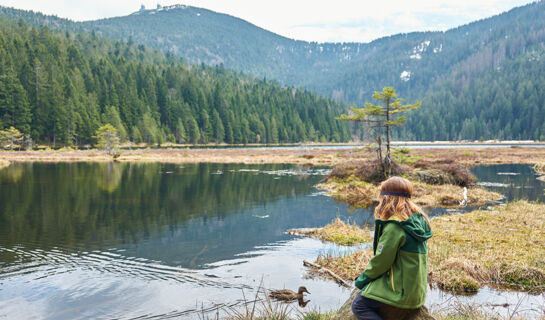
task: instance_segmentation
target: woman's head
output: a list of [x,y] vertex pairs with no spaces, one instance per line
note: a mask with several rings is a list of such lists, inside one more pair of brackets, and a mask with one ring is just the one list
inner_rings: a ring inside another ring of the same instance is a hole
[[375,219],[386,220],[393,216],[395,216],[403,220],[407,219],[415,212],[423,213],[419,207],[410,200],[414,189],[413,185],[409,180],[396,176],[388,179],[381,183],[380,188],[381,193],[379,197],[379,203],[375,210]]

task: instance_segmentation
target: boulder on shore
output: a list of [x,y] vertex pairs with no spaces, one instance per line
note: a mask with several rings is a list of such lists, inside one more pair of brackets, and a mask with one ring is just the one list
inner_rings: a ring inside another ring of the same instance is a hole
[[[388,306],[381,309],[379,313],[383,320],[435,320],[430,314],[427,308],[424,306],[418,309],[402,309]],[[360,293],[360,289],[354,289],[352,293],[348,300],[343,304],[336,314],[333,319],[336,320],[357,320],[357,319],[352,312],[351,307],[352,302],[356,296],[356,295]]]

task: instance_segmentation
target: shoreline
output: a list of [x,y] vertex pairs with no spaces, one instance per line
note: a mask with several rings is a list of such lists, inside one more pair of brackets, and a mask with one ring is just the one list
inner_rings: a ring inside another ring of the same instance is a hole
[[[313,148],[291,148],[277,149],[255,148],[219,148],[217,149],[155,149],[123,150],[120,155],[115,161],[124,162],[152,162],[175,163],[233,163],[256,164],[292,164],[312,166],[333,166],[343,163],[354,161],[367,161],[375,158],[374,150],[369,148],[347,148],[343,149]],[[469,166],[500,164],[534,164],[545,161],[545,148],[537,147],[503,147],[499,148],[481,147],[472,147],[470,148],[427,148],[409,149],[408,154],[415,158],[424,158],[434,161],[447,158],[453,159],[458,163]],[[112,157],[100,150],[71,150],[61,151],[45,150],[43,151],[0,151],[0,160],[6,160],[10,162],[105,162],[114,161]]]

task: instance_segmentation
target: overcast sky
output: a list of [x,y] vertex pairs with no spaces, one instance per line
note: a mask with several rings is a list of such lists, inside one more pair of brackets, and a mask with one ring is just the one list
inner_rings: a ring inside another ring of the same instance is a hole
[[168,5],[181,3],[232,15],[243,19],[263,28],[287,37],[302,40],[324,42],[345,42],[350,41],[367,42],[380,37],[403,32],[437,30],[443,30],[506,11],[514,7],[533,2],[526,0],[377,0],[373,1],[361,0],[181,0],[149,1],[145,0],[0,0],[0,5],[37,11],[79,21],[127,15],[138,10],[142,3],[149,9],[154,8],[159,4]]

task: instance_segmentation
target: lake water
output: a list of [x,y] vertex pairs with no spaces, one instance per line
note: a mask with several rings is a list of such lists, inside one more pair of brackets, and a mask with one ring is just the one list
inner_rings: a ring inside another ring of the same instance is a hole
[[[326,244],[318,240],[285,235],[286,229],[323,226],[338,216],[358,223],[372,222],[371,210],[349,210],[346,205],[334,201],[313,187],[327,174],[327,168],[308,168],[289,165],[253,165],[199,164],[195,165],[104,163],[74,163],[68,164],[16,163],[0,171],[0,319],[61,319],[88,318],[149,319],[170,317],[196,319],[220,307],[228,310],[252,299],[258,288],[295,288],[304,284],[311,293],[307,307],[323,310],[338,308],[347,298],[349,291],[328,280],[308,278],[302,263],[304,259],[312,260],[320,253],[341,253],[359,249]],[[544,183],[537,180],[528,165],[480,167],[474,169],[481,182],[506,194],[508,199],[526,198],[543,201]],[[500,292],[487,289],[468,299],[485,303],[503,299],[515,299],[516,293]],[[444,305],[454,297],[434,290],[429,293],[428,305]],[[540,297],[524,296],[526,308],[544,305]]]

